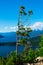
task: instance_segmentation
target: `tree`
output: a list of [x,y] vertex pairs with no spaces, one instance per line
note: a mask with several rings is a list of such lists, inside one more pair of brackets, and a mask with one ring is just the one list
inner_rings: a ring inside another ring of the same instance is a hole
[[40,44],[39,42],[40,47],[43,47],[43,36],[42,34],[41,39]]
[[41,37],[41,40],[39,44],[40,48],[38,49],[39,55],[40,56],[42,56],[43,58],[43,34]]
[[[16,43],[16,62],[19,59],[17,57],[18,57],[18,44],[20,43],[21,44],[27,45],[27,40],[30,40],[28,38],[29,37],[29,32],[33,31],[31,29],[30,27],[27,28],[27,27],[25,28],[24,24],[21,24],[27,22],[26,20],[28,19],[25,20],[25,21],[23,20],[23,17],[25,19],[24,16],[27,16],[30,17],[33,13],[32,10],[28,11],[28,14],[25,12],[25,7],[24,6],[20,6],[20,12],[19,12],[19,17],[18,17],[18,25],[17,25],[18,26],[18,30],[16,31],[17,35],[16,35],[16,41],[17,43]],[[18,41],[18,37],[20,37]],[[23,21],[24,21],[24,22]]]
[[26,62],[33,63],[36,57],[35,51],[31,49],[29,49],[28,53],[25,57],[24,61]]
[[11,52],[9,56],[7,56],[6,61],[6,65],[17,65],[15,64],[16,60],[16,52]]
[[38,49],[39,56],[42,57],[43,57],[43,47],[42,47]]
[[0,65],[6,65],[5,60],[3,57],[0,57]]

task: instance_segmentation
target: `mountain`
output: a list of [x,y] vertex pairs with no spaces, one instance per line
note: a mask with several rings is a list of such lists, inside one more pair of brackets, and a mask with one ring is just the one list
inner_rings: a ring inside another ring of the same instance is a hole
[[14,32],[9,32],[5,33],[0,33],[0,35],[5,36],[2,38],[0,38],[0,43],[3,42],[15,42],[16,40],[16,33]]
[[30,40],[33,46],[39,46],[39,44],[41,40],[41,36],[37,36],[30,39]]
[[[5,33],[0,33],[0,43],[3,42],[16,42],[16,32],[9,32]],[[40,37],[43,33],[43,30],[36,30],[38,31],[35,30],[30,33],[30,38],[35,39],[36,36],[37,40],[39,35]]]
[[43,35],[43,30],[34,30],[30,33],[30,37],[35,37]]

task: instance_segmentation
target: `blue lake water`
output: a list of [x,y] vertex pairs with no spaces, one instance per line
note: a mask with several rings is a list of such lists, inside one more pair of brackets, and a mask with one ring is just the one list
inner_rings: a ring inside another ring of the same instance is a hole
[[[16,50],[16,46],[0,46],[0,56],[5,57],[6,57],[11,53],[9,52],[14,52]],[[25,48],[22,46],[18,46],[18,52],[23,52],[21,51]]]
[[[7,57],[10,53],[15,51],[16,50],[16,46],[0,46],[0,56],[5,57]],[[18,51],[19,53],[23,51],[24,47],[25,46],[18,46]],[[39,47],[33,47],[33,49],[37,49]]]
[[[1,36],[2,34],[3,38],[0,38],[0,42],[3,42],[1,43],[6,42],[16,42],[16,32],[10,32],[6,33],[0,33]],[[10,52],[12,52],[16,50],[16,46],[0,46],[0,56],[6,57],[6,56],[10,54]],[[22,52],[22,51],[24,47],[23,46],[19,46],[18,48],[18,52]],[[35,33],[31,34],[30,38],[31,37],[35,37],[33,36],[37,35],[38,32],[36,30]],[[37,47],[33,47],[33,49],[39,48]]]

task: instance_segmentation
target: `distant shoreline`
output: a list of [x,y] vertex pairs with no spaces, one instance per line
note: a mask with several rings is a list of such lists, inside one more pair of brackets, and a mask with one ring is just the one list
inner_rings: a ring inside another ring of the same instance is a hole
[[11,46],[16,45],[16,42],[0,42],[0,46],[7,46],[5,45]]

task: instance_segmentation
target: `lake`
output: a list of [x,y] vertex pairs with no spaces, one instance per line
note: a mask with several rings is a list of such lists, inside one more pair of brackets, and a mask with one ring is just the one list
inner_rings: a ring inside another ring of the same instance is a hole
[[[5,57],[7,57],[10,53],[15,51],[16,49],[16,45],[12,46],[0,46],[0,56]],[[23,51],[24,47],[25,46],[18,46],[18,51],[19,53]],[[38,47],[39,46],[35,47],[31,47],[34,49],[37,49]]]
[[[0,56],[5,57],[6,57],[11,53],[9,52],[14,52],[16,50],[16,46],[0,46]],[[18,46],[18,52],[22,52],[22,51],[24,48],[24,46]]]

